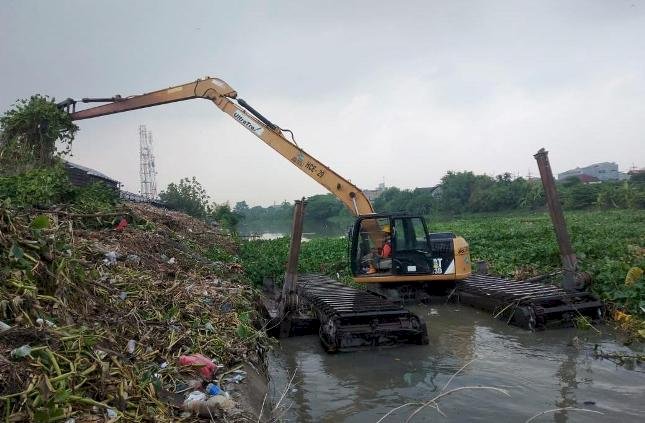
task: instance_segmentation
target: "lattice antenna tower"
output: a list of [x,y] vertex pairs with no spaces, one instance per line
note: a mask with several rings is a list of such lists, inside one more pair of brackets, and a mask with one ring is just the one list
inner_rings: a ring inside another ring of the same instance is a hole
[[150,201],[157,198],[156,175],[155,160],[153,152],[153,140],[151,132],[147,130],[145,125],[139,125],[140,147],[140,174],[141,194],[146,200]]

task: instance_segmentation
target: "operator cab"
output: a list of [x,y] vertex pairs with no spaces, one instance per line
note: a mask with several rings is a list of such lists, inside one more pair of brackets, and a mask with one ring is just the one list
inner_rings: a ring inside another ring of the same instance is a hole
[[456,236],[451,232],[433,233],[428,232],[424,217],[399,214],[375,214],[358,217],[349,235],[351,241],[350,260],[352,272],[355,277],[398,275],[446,275],[455,273],[454,252],[453,240]]

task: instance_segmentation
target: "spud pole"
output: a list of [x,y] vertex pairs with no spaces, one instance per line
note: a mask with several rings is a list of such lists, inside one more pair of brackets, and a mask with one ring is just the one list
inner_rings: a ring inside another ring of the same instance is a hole
[[280,307],[280,317],[282,320],[280,327],[280,337],[288,337],[290,332],[291,324],[291,313],[295,310],[297,302],[296,293],[296,286],[298,273],[298,262],[303,231],[304,211],[306,203],[304,199],[296,200],[294,208],[293,222],[288,260],[282,292]]
[[564,276],[562,286],[566,291],[576,291],[576,285],[575,276],[577,268],[577,259],[572,247],[558,193],[556,189],[555,182],[548,157],[548,152],[542,147],[534,156],[537,162],[544,190],[548,208],[553,225],[560,252],[564,272]]

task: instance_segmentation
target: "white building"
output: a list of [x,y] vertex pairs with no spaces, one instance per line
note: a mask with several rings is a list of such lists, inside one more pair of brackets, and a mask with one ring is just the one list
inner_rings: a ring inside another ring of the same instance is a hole
[[386,188],[385,183],[380,183],[377,189],[371,190],[368,189],[362,190],[363,192],[370,202],[374,201],[377,198],[381,195]]
[[558,180],[563,180],[573,176],[578,177],[585,175],[595,178],[600,181],[624,180],[628,178],[627,174],[619,172],[617,163],[611,162],[604,162],[590,165],[582,168],[578,167],[558,174]]

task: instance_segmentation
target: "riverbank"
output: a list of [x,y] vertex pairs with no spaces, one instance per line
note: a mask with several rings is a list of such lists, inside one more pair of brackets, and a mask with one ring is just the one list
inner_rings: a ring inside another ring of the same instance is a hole
[[[239,263],[216,259],[218,254],[237,255],[237,245],[231,238],[199,220],[180,213],[138,204],[121,204],[106,212],[80,213],[67,206],[52,207],[45,210],[15,210],[6,203],[0,206],[0,243],[2,250],[0,261],[0,319],[3,323],[0,335],[0,415],[10,421],[37,420],[112,421],[116,420],[197,421],[201,418],[182,404],[191,391],[204,391],[208,382],[217,384],[228,395],[219,395],[218,404],[201,411],[202,418],[211,418],[211,414],[230,421],[256,420],[264,399],[267,378],[265,357],[270,341],[261,329],[261,316],[256,310],[258,295],[246,281]],[[179,364],[195,359],[199,353],[213,363],[204,367]],[[207,368],[216,368],[212,375]]]

